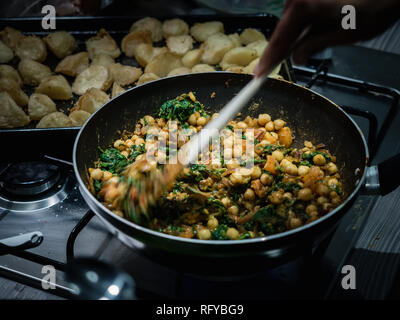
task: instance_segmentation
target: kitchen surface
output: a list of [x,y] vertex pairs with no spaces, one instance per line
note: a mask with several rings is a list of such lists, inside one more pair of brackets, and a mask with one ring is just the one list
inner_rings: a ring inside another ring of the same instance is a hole
[[[37,231],[36,242],[26,249],[22,248],[12,250],[6,249],[0,251],[0,299],[71,299],[73,288],[66,278],[66,264],[76,257],[91,257],[114,265],[129,274],[135,281],[135,298],[140,299],[275,299],[400,299],[400,187],[386,196],[374,195],[362,190],[351,207],[331,234],[317,246],[312,246],[301,256],[275,267],[266,266],[264,270],[241,276],[217,276],[196,275],[173,269],[154,261],[124,244],[116,237],[110,233],[103,223],[90,209],[81,195],[72,165],[72,145],[78,130],[72,130],[62,133],[66,142],[63,148],[48,146],[49,152],[43,151],[34,154],[2,155],[0,162],[0,240]],[[344,109],[360,127],[368,142],[371,164],[375,165],[400,152],[400,103],[400,75],[399,70],[400,58],[397,54],[355,45],[335,47],[315,56],[304,66],[291,65],[290,79],[330,99]],[[198,2],[189,2],[170,14],[206,14],[211,17],[221,12]],[[356,289],[344,290],[342,286],[342,268],[346,265],[354,266],[357,276]],[[53,265],[57,271],[53,289],[42,290],[43,266]],[[104,6],[97,14],[115,16],[117,2]],[[143,15],[147,15],[150,9],[143,5]]]

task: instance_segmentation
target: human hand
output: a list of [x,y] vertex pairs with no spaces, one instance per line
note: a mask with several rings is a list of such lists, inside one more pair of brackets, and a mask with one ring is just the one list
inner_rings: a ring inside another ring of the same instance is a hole
[[[255,76],[260,76],[282,61],[289,53],[294,43],[301,38],[301,43],[293,51],[293,59],[296,64],[304,64],[311,55],[328,47],[343,44],[369,39],[381,33],[392,25],[400,16],[400,0],[287,0],[285,4],[284,13],[275,30],[254,72]],[[356,29],[343,29],[341,21],[344,16],[341,12],[344,5],[353,5],[356,12]]]

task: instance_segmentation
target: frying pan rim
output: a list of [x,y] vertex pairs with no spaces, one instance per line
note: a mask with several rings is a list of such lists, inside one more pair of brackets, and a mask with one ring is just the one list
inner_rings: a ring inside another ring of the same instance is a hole
[[[238,245],[244,245],[254,243],[261,243],[271,241],[305,231],[321,223],[330,218],[341,210],[353,199],[360,189],[364,182],[368,166],[369,152],[368,146],[363,133],[355,121],[338,105],[326,97],[308,88],[284,79],[269,78],[268,80],[273,82],[280,81],[296,86],[301,90],[306,90],[318,96],[337,108],[353,125],[359,133],[364,146],[364,154],[365,161],[363,173],[352,193],[347,197],[345,201],[329,213],[314,221],[297,228],[268,236],[255,238],[238,240],[208,240],[192,239],[175,236],[159,232],[153,230],[139,225],[127,219],[120,217],[104,206],[101,202],[96,199],[84,183],[80,175],[78,170],[76,157],[78,144],[82,133],[95,114],[102,111],[101,110],[107,105],[116,98],[116,99],[126,93],[139,88],[145,85],[154,85],[158,82],[172,78],[183,77],[192,77],[198,74],[220,74],[221,71],[203,72],[194,74],[178,75],[159,79],[133,87],[111,100],[107,102],[93,113],[92,115],[81,128],[75,139],[73,150],[73,164],[74,172],[80,186],[79,190],[87,195],[94,202],[90,203],[86,201],[90,208],[98,215],[97,211],[91,207],[92,204],[98,207],[109,215],[112,219],[116,219],[129,227],[148,234],[152,236],[160,237],[172,241],[196,244],[203,246],[209,245],[214,246],[229,245],[233,244]],[[247,76],[251,77],[251,75],[246,75],[242,74],[239,76]],[[236,74],[231,72],[225,72],[223,73]],[[113,227],[119,229],[114,224]],[[133,237],[128,234],[129,237]]]

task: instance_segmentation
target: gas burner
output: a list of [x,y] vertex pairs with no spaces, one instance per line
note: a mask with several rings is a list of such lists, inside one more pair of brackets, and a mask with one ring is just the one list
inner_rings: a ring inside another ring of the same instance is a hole
[[38,195],[51,189],[60,179],[60,169],[55,165],[44,162],[22,162],[20,163],[14,164],[8,167],[4,173],[0,183],[1,188],[10,194],[21,196],[31,196]]
[[10,165],[4,169],[0,176],[0,208],[19,211],[32,211],[46,208],[66,198],[70,184],[67,178],[59,167],[51,163],[35,161],[36,162],[23,162]]

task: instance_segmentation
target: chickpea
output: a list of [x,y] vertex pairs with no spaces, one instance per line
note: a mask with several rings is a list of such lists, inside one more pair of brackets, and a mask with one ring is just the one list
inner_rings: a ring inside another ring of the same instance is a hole
[[266,173],[263,173],[260,178],[261,183],[264,185],[271,185],[273,181],[273,177],[270,175]]
[[322,210],[325,212],[330,211],[331,207],[332,209],[332,204],[330,203],[323,203],[322,206]]
[[275,130],[279,130],[283,128],[286,123],[286,122],[281,119],[277,119],[273,122],[274,124]]
[[328,186],[334,187],[338,185],[339,183],[337,179],[336,178],[332,178],[328,180]]
[[237,229],[233,228],[228,228],[226,234],[227,237],[232,240],[237,240],[239,237],[239,231]]
[[326,197],[322,196],[321,196],[317,198],[317,202],[319,205],[323,205],[324,203],[328,203],[329,201]]
[[204,126],[207,122],[206,118],[201,116],[201,118],[200,116],[197,120],[197,125],[200,126]]
[[144,139],[139,137],[139,139],[138,137],[135,141],[135,145],[140,145],[144,143],[145,142]]
[[254,200],[255,198],[255,194],[253,190],[249,188],[245,191],[244,196],[244,198],[247,200]]
[[212,118],[212,120],[216,119],[219,115],[219,113],[214,113],[211,118]]
[[292,164],[289,160],[285,159],[283,159],[280,163],[280,167],[281,167],[285,170],[286,167],[290,165],[292,165]]
[[309,212],[311,213],[307,213],[311,219],[312,218],[314,220],[319,217],[317,216],[319,215],[317,210],[313,211]]
[[302,188],[304,189],[300,189],[297,195],[297,198],[300,200],[305,201],[309,201],[313,199],[313,197],[312,190],[309,188]]
[[235,169],[240,167],[240,165],[237,159],[233,159],[231,160],[226,163],[226,167],[229,169]]
[[130,147],[135,144],[134,143],[132,140],[129,139],[125,141],[125,146],[129,148]]
[[307,166],[302,166],[302,165],[298,167],[298,174],[299,176],[303,176],[307,174],[309,172],[310,168]]
[[318,195],[325,196],[329,194],[329,189],[327,185],[323,183],[317,183],[316,188],[315,190]]
[[120,152],[121,154],[122,155],[127,158],[128,158],[129,154],[129,152],[127,151],[122,151]]
[[204,229],[199,230],[197,233],[197,237],[202,240],[209,240],[211,237],[211,233],[209,229],[204,228]]
[[333,163],[333,162],[329,162],[331,163],[328,163],[328,168],[327,170],[330,175],[332,175],[338,171],[336,164]]
[[265,128],[266,130],[270,132],[271,131],[273,131],[275,129],[274,124],[272,121],[270,121],[266,123]]
[[95,169],[93,169],[90,174],[91,178],[96,179],[94,180],[98,180],[102,179],[103,175],[103,171],[101,169],[97,168]]
[[112,173],[108,171],[104,171],[103,174],[102,180],[105,181],[107,181],[112,178],[113,174]]
[[260,126],[264,126],[269,122],[271,121],[271,118],[269,114],[260,114],[258,117],[258,123]]
[[217,228],[219,223],[217,219],[215,217],[211,217],[211,219],[210,217],[207,223],[207,227],[210,229],[215,229]]
[[200,114],[197,110],[194,114],[197,120],[200,116]]
[[248,127],[246,123],[242,121],[241,121],[237,123],[236,126],[238,129],[246,129]]
[[151,116],[149,115],[145,115],[147,116],[143,116],[145,117],[143,118],[146,124],[147,123],[149,125],[151,125],[155,123],[155,119]]
[[279,150],[276,150],[272,152],[272,157],[273,157],[279,162],[281,162],[283,160],[284,156],[283,152]]
[[292,229],[300,227],[302,224],[302,223],[301,219],[297,218],[291,218],[290,221],[290,226]]
[[223,204],[225,208],[227,208],[231,206],[231,199],[229,197],[225,197],[221,199],[221,203]]
[[254,208],[254,202],[252,201],[244,201],[243,204],[246,209],[250,211]]
[[258,179],[261,175],[261,168],[257,166],[254,166],[252,169],[251,175],[252,179]]
[[114,144],[114,148],[115,148],[121,151],[122,150],[125,148],[124,143],[124,141],[123,141],[119,139],[115,141]]
[[298,174],[298,169],[296,165],[292,164],[289,165],[284,168],[285,173],[289,173],[287,174],[295,176]]
[[307,206],[306,208],[306,212],[309,216],[312,212],[317,212],[318,209],[316,208],[318,207],[312,204],[311,204]]
[[326,160],[324,156],[320,154],[318,154],[313,157],[313,163],[317,165],[321,165],[321,166],[326,164]]
[[286,200],[290,200],[289,201],[293,199],[293,197],[292,193],[288,192],[286,192],[283,194],[283,198]]
[[270,202],[274,204],[280,204],[284,201],[283,192],[280,190],[272,193],[269,197]]
[[229,213],[236,216],[237,215],[239,214],[239,208],[236,206],[232,206],[228,208],[228,213]]
[[331,202],[334,206],[338,206],[341,202],[341,201],[340,197],[333,197],[332,199],[331,197]]

